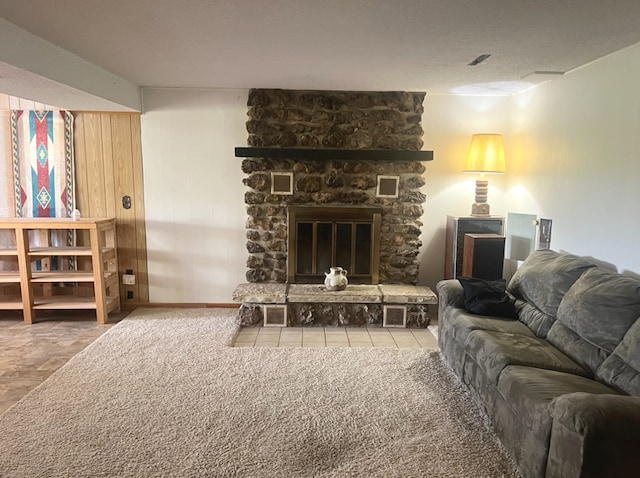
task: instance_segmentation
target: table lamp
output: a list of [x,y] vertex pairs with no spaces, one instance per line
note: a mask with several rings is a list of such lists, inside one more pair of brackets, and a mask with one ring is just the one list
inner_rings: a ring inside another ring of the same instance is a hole
[[475,202],[472,206],[471,216],[490,216],[490,207],[487,202],[488,192],[488,180],[483,176],[488,173],[506,173],[506,167],[504,149],[502,135],[498,134],[474,134],[472,137],[468,155],[463,172],[480,173],[480,177],[476,181]]

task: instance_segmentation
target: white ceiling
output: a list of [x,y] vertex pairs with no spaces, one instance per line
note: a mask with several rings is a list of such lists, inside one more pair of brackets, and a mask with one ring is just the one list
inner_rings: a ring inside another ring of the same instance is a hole
[[[502,94],[520,90],[554,76],[533,73],[537,71],[567,72],[617,50],[640,41],[640,0],[151,0],[0,0],[0,14],[6,21],[42,39],[84,61],[76,73],[80,77],[82,68],[95,67],[119,79],[106,81],[99,92],[94,80],[88,85],[75,84],[65,76],[42,67],[48,58],[17,61],[9,49],[20,49],[24,40],[0,43],[0,91],[57,105],[56,89],[68,106],[70,93],[77,92],[82,105],[94,97],[96,106],[70,109],[103,109],[105,104],[118,107],[117,95],[105,94],[103,90],[124,85],[162,87],[267,88],[425,91],[429,94],[474,93]],[[31,85],[41,77],[47,98],[30,98],[19,93],[24,82],[24,93],[44,95]],[[492,55],[476,67],[467,64],[482,53]],[[130,103],[122,109],[133,109]],[[38,54],[27,50],[30,57]]]

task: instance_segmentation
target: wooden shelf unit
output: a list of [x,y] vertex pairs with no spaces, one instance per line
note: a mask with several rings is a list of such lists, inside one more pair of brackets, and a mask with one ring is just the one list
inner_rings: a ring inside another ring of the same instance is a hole
[[[115,218],[80,219],[76,221],[66,218],[2,218],[0,222],[0,229],[14,231],[17,245],[15,249],[0,249],[0,259],[15,256],[17,260],[17,270],[0,271],[0,284],[19,284],[20,297],[6,292],[0,287],[0,310],[22,310],[25,323],[32,324],[35,318],[35,310],[95,309],[98,323],[107,324],[109,312],[120,310]],[[55,230],[87,231],[89,246],[57,247],[50,245],[50,233]],[[74,270],[48,270],[52,257],[69,258],[85,257],[82,266],[90,269]],[[30,246],[30,234],[39,236],[44,246]],[[33,270],[32,265],[33,261],[41,261],[43,270]],[[66,287],[55,287],[60,283],[66,283]]]

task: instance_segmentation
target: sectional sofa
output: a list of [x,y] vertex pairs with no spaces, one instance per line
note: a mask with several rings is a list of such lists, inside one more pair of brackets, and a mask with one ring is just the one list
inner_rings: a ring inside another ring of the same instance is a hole
[[[441,281],[437,286],[439,297],[439,344],[446,361],[485,410],[498,436],[526,478],[575,478],[640,477],[640,302],[640,280],[599,266],[587,259],[553,251],[536,251],[522,265],[499,296],[499,289],[494,282],[484,298],[473,294],[473,285],[455,280]],[[489,314],[479,315],[472,301],[504,301],[505,297],[515,310],[511,318],[495,315],[495,309],[487,308]]]

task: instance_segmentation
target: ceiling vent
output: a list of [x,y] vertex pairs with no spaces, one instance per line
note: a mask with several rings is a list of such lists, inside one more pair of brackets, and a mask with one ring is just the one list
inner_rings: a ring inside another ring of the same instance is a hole
[[479,64],[487,59],[492,55],[488,54],[482,54],[469,63],[468,66],[475,66]]
[[561,76],[565,74],[565,72],[563,71],[545,70],[537,70],[526,74],[520,78],[523,79],[533,76],[539,76],[537,77],[543,76],[548,77]]

